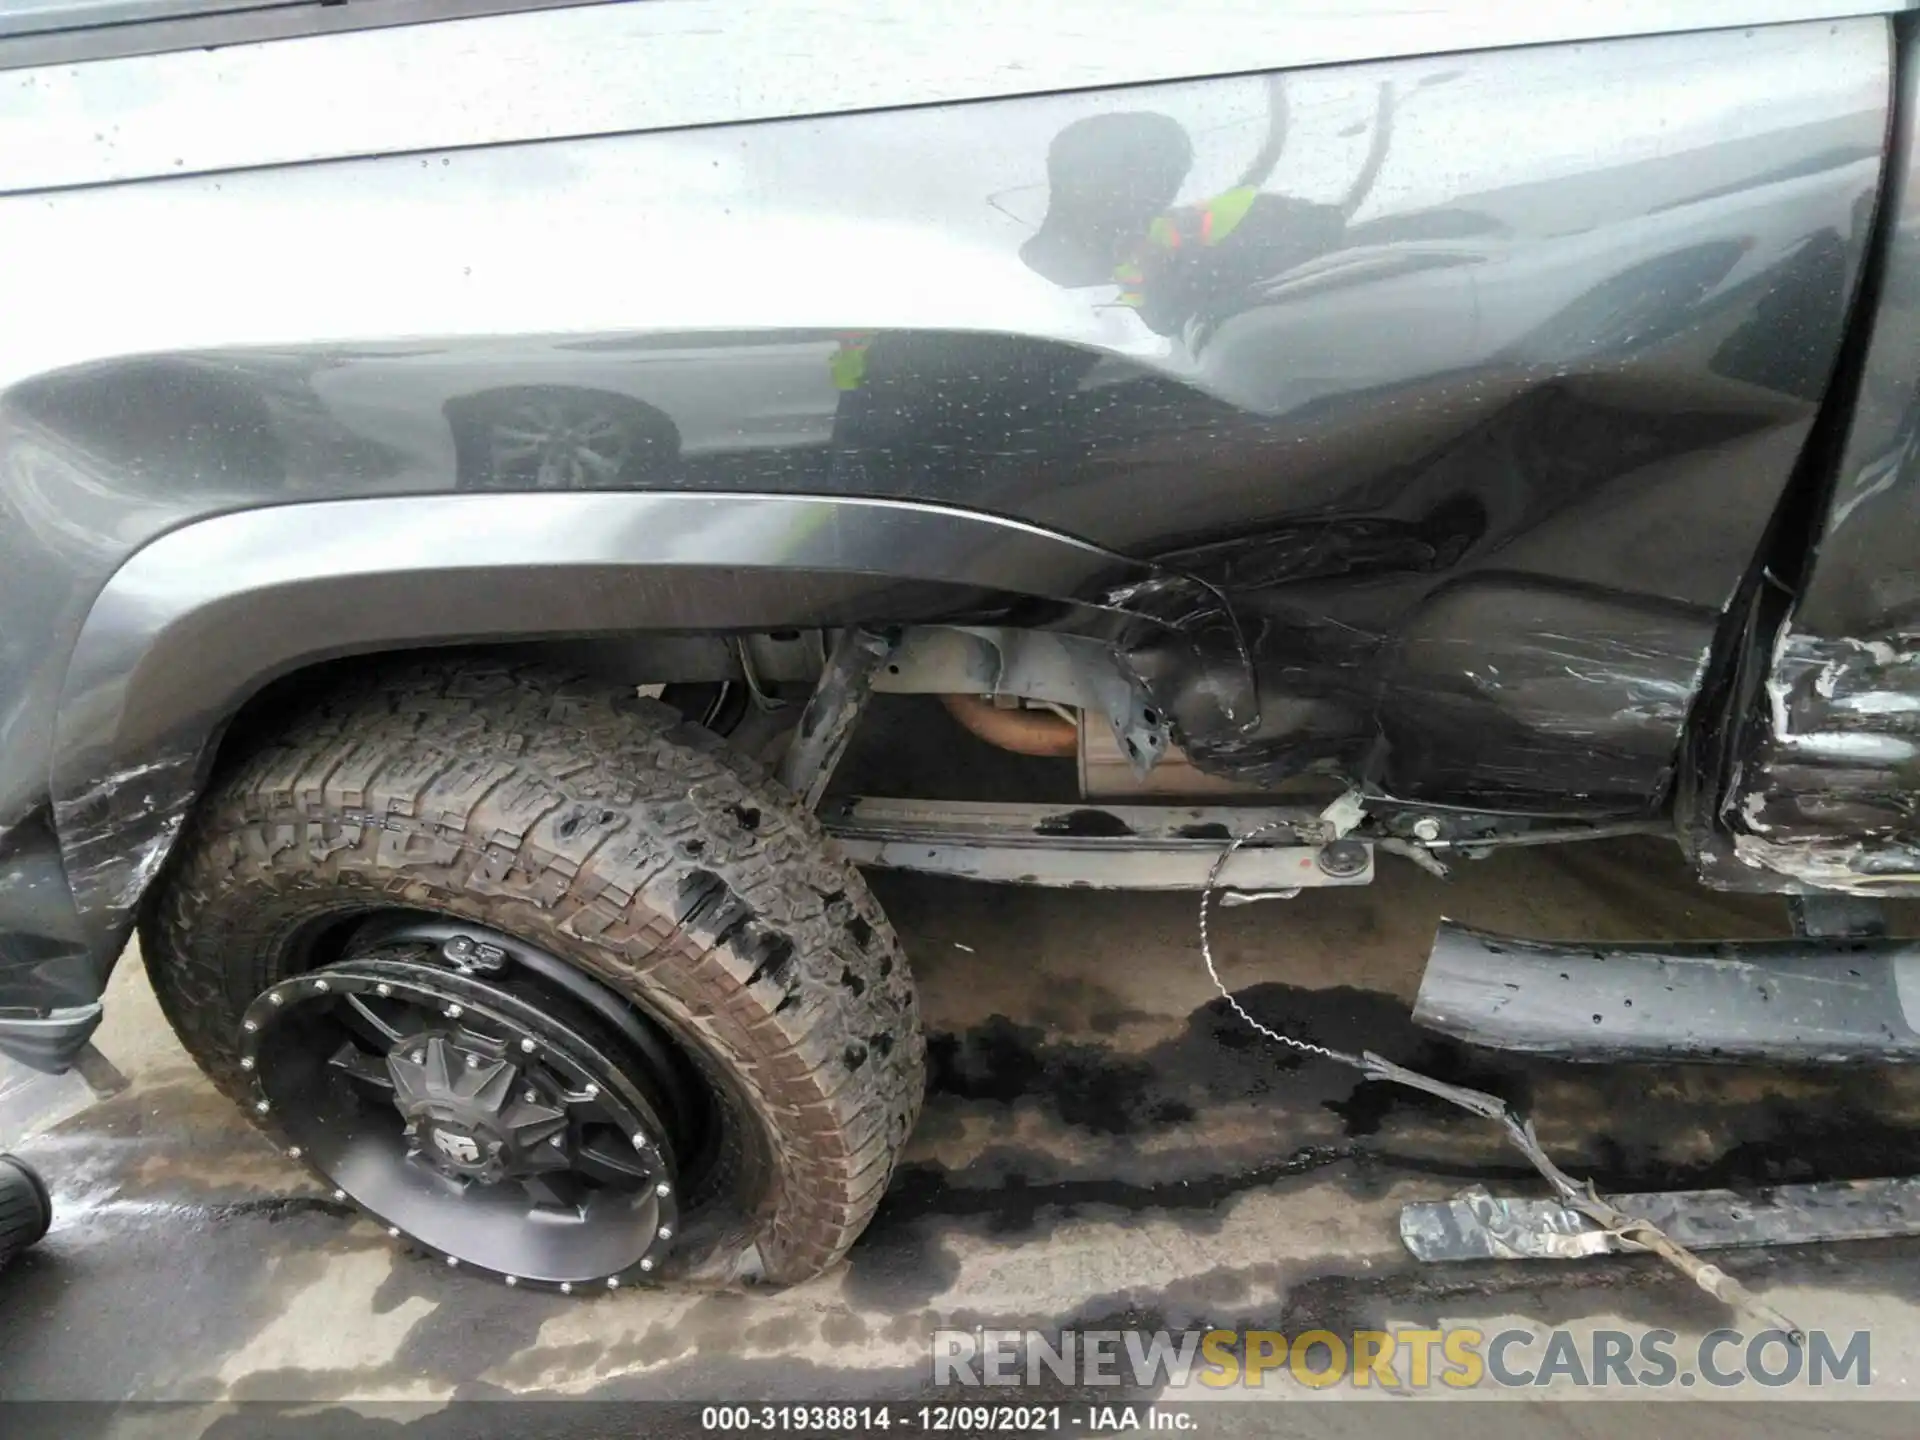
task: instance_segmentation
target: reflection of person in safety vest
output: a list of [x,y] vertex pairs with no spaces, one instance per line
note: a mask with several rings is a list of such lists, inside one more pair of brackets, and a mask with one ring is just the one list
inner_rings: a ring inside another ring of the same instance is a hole
[[1191,141],[1176,120],[1148,111],[1096,115],[1070,124],[1056,136],[1048,151],[1048,209],[1042,224],[1020,253],[1031,269],[1062,286],[1118,285],[1120,303],[1135,309],[1155,332],[1172,336],[1197,323],[1196,344],[1221,319],[1249,305],[1249,289],[1338,246],[1382,168],[1391,131],[1392,91],[1383,86],[1368,154],[1354,183],[1338,204],[1319,203],[1262,190],[1284,150],[1288,111],[1281,79],[1269,87],[1269,133],[1234,185],[1200,202],[1175,207],[1174,201],[1194,162]]
[[[1164,114],[1129,112],[1089,117],[1063,128],[1048,148],[1048,213],[1019,253],[1029,268],[1062,287],[1113,285],[1150,328],[1198,347],[1212,326],[1255,303],[1257,286],[1342,243],[1351,217],[1372,187],[1385,156],[1391,112],[1391,93],[1383,89],[1369,156],[1342,204],[1321,204],[1261,190],[1285,146],[1287,108],[1281,80],[1269,87],[1269,133],[1234,185],[1198,204],[1174,205],[1195,158],[1186,130]],[[1038,462],[1047,444],[1060,438],[1059,416],[1097,356],[1092,350],[1020,335],[922,331],[859,332],[839,334],[827,366],[838,397],[832,435],[832,482],[836,488],[974,499],[985,475],[997,468],[1012,476]]]
[[872,332],[846,332],[837,337],[836,350],[829,360],[830,372],[835,389],[843,394],[860,390],[865,380],[869,351],[874,337]]

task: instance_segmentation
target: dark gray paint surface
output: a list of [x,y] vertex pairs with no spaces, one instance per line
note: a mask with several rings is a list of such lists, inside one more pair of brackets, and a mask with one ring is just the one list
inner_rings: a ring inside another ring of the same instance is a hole
[[[60,197],[78,212],[163,192],[175,238],[235,207],[270,206],[289,232],[320,222],[351,179],[437,228],[578,206],[611,228],[578,263],[595,279],[610,240],[625,261],[613,310],[661,317],[649,330],[161,353],[16,378],[6,389],[12,486],[33,485],[54,535],[23,535],[53,591],[17,642],[34,657],[64,650],[99,580],[146,536],[199,514],[295,500],[527,486],[529,472],[489,450],[530,392],[598,406],[635,436],[614,488],[887,495],[1005,515],[1206,575],[1258,629],[1274,716],[1254,745],[1221,757],[1222,768],[1280,774],[1315,758],[1354,768],[1376,736],[1440,705],[1511,732],[1507,743],[1404,765],[1398,788],[1443,799],[1638,809],[1655,796],[1714,624],[1782,487],[1831,365],[1862,250],[1885,126],[1888,60],[1881,21],[1403,62],[1292,76],[476,152],[447,167],[396,158]],[[738,316],[764,293],[750,263],[801,289],[832,329],[766,325],[720,334],[675,330],[677,315]],[[1569,652],[1484,632],[1477,596],[1502,609],[1518,585],[1589,639]],[[1201,233],[1237,183],[1259,193],[1238,226],[1210,244]],[[864,385],[837,390],[832,359],[850,332],[868,344]],[[517,308],[570,321],[582,298],[548,265],[549,301]],[[676,174],[719,170],[711,199],[668,200]],[[1605,126],[1606,148],[1558,139],[1579,119]],[[1117,303],[1116,271],[1142,269],[1135,305]],[[482,266],[505,258],[471,237],[465,247]],[[9,774],[0,813],[31,794]],[[1541,701],[1550,676],[1573,682],[1565,699]],[[326,323],[304,304],[275,325]],[[1185,240],[1171,249],[1152,240],[1156,219]],[[40,715],[49,699],[9,684]],[[971,311],[976,333],[942,322]]]
[[1490,935],[1444,923],[1436,936],[1414,1011],[1415,1022],[1477,1045],[1581,1061],[1760,1061],[1783,1064],[1896,1062],[1920,1059],[1920,945],[1912,941],[1810,939],[1630,945],[1549,944]]
[[[249,688],[306,659],[392,643],[651,628],[932,618],[987,605],[1026,624],[1083,624],[1082,601],[1177,638],[1173,662],[1140,664],[1200,765],[1265,783],[1317,766],[1432,804],[1597,816],[1645,815],[1660,803],[1719,616],[1750,563],[1825,389],[1864,254],[1889,112],[1888,24],[1866,20],[1466,55],[800,121],[366,159],[0,198],[10,320],[0,365],[0,825],[43,812],[50,798],[89,929],[109,937],[158,866],[218,723]],[[530,413],[552,434],[614,433],[594,488],[693,497],[836,496],[829,561],[793,561],[788,529],[737,525],[704,574],[684,547],[717,539],[706,530],[582,533],[537,515],[502,533],[476,491],[538,490],[568,468],[524,438]],[[973,542],[1007,521],[1141,562],[1138,586],[995,564]],[[273,541],[148,588],[139,556],[168,531],[190,556],[202,526],[291,506]],[[902,544],[866,500],[937,505],[948,529]],[[75,657],[82,630],[128,637],[163,612],[175,662],[118,641]],[[101,745],[120,714],[153,736],[145,748]],[[52,303],[87,263],[88,310]],[[899,594],[926,567],[954,589]],[[143,236],[92,263],[104,234]]]
[[1755,657],[1753,691],[1736,770],[1721,804],[1720,817],[1731,832],[1730,854],[1719,876],[1723,883],[1897,894],[1920,884],[1920,385],[1920,159],[1917,72],[1907,65],[1892,173],[1885,201],[1889,236],[1874,314],[1830,496],[1814,522],[1789,608],[1767,655]]
[[[1043,8],[1012,0],[902,10],[896,0],[649,0],[349,0],[311,0],[211,18],[123,25],[107,33],[122,46],[103,50],[98,31],[0,40],[0,72],[119,53],[133,58],[45,75],[0,76],[0,103],[19,142],[0,151],[0,193],[345,158],[836,114],[1442,54],[1892,15],[1915,8],[1915,0],[1580,0],[1437,0],[1414,9],[1397,0],[1284,0],[1279,6],[1249,6],[1238,0],[1055,0]],[[406,27],[380,35],[330,34],[371,26]],[[256,43],[306,33],[302,43]]]

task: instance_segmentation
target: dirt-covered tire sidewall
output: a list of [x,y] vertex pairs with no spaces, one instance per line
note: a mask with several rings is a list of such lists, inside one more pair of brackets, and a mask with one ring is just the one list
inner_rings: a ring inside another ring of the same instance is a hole
[[438,912],[508,932],[578,965],[661,1020],[722,1095],[727,1146],[705,1195],[690,1195],[682,1248],[666,1273],[797,1281],[833,1263],[866,1225],[916,1116],[924,1083],[924,1050],[910,976],[895,936],[857,873],[833,853],[814,819],[754,763],[668,708],[603,681],[470,661],[371,672],[326,698],[238,763],[203,800],[141,922],[142,947],[163,1009],[195,1059],[225,1093],[244,1103],[250,1088],[236,1048],[241,1012],[262,989],[311,962],[299,943],[320,916],[389,906]]

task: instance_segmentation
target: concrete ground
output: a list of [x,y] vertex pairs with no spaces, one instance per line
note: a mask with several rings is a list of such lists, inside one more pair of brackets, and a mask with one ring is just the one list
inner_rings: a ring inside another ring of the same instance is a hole
[[[0,1138],[44,1169],[58,1196],[55,1232],[0,1280],[0,1398],[326,1401],[545,1396],[783,1400],[927,1395],[930,1333],[939,1326],[1359,1328],[1653,1325],[1693,1335],[1739,1320],[1651,1259],[1417,1267],[1397,1242],[1397,1207],[1478,1182],[1514,1186],[1530,1174],[1485,1122],[1259,1042],[1214,999],[1197,952],[1193,897],[1018,890],[881,875],[873,883],[902,932],[922,985],[933,1071],[926,1113],[879,1216],[843,1266],[815,1282],[776,1294],[629,1292],[583,1300],[503,1290],[400,1251],[328,1199],[204,1083],[165,1029],[134,955],[116,973],[100,1046],[133,1080],[124,1094],[94,1105],[67,1082],[0,1090]],[[1920,1074],[1880,1069],[1828,1073],[1680,1067],[1579,1068],[1478,1055],[1412,1028],[1407,1009],[1438,917],[1522,935],[1603,939],[1783,933],[1780,903],[1697,891],[1668,847],[1638,840],[1518,852],[1463,866],[1444,884],[1389,858],[1372,889],[1328,890],[1218,914],[1216,947],[1229,983],[1253,1013],[1324,1044],[1365,1049],[1520,1101],[1561,1163],[1619,1190],[1920,1173]],[[1874,1330],[1871,1397],[1920,1394],[1920,1241],[1728,1256],[1725,1265],[1804,1326]]]

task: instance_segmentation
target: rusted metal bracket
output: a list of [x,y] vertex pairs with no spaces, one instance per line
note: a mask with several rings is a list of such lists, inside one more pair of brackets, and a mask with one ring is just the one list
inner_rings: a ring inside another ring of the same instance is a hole
[[896,637],[850,627],[838,635],[818,681],[802,712],[794,737],[781,762],[778,779],[810,809],[817,807],[847,746],[872,690],[874,675],[896,647]]

